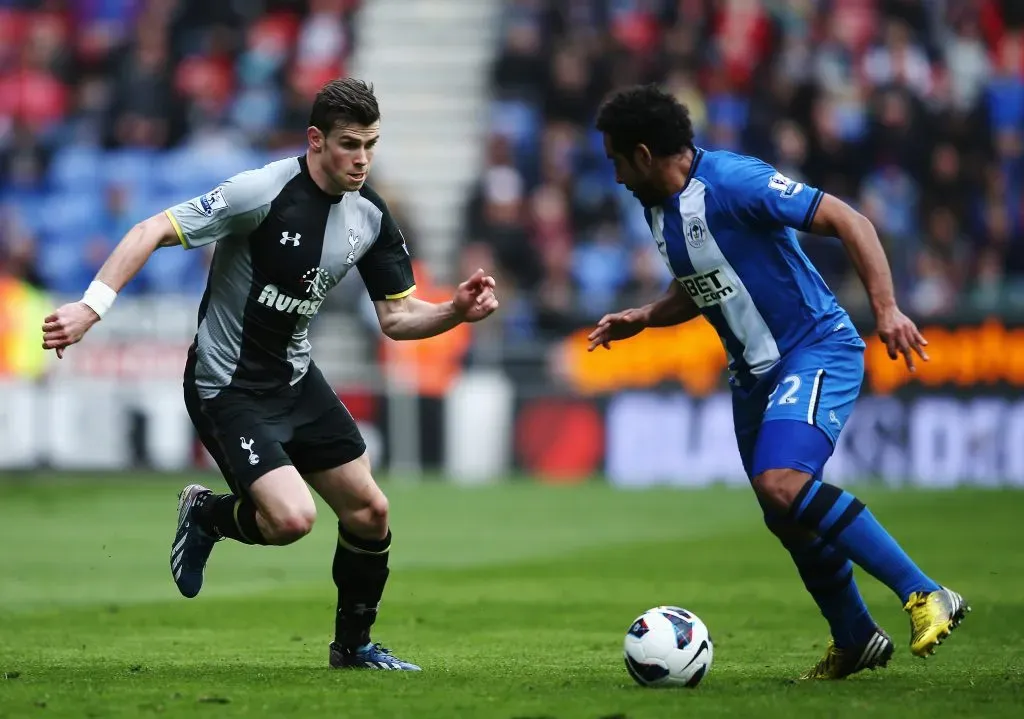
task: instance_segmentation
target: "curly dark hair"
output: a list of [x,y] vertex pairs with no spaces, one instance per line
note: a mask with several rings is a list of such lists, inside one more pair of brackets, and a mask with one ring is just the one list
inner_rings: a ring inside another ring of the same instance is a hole
[[654,84],[649,84],[622,89],[614,93],[604,102],[599,110],[595,128],[609,136],[613,151],[629,157],[636,146],[642,144],[648,148],[653,156],[664,157],[677,154],[693,146],[694,132],[688,109],[673,96]]
[[324,85],[315,98],[311,111],[309,125],[320,129],[326,136],[338,123],[370,126],[381,118],[377,100],[374,94],[373,86],[354,78],[339,78],[331,81]]

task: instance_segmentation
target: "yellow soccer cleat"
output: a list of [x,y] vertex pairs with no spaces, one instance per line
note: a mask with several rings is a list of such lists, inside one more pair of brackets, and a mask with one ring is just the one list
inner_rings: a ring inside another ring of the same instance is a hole
[[863,646],[858,648],[839,648],[835,646],[834,641],[830,639],[824,657],[811,669],[799,678],[803,679],[825,679],[838,680],[865,669],[873,670],[880,667],[885,667],[894,653],[894,646],[889,636],[879,627]]
[[931,592],[913,592],[904,607],[910,616],[911,632],[910,649],[914,655],[924,658],[934,653],[935,648],[958,626],[970,609],[962,596],[944,587]]

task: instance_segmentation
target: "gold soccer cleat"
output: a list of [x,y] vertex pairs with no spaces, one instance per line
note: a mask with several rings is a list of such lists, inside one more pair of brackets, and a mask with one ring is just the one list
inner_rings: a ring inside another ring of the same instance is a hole
[[800,677],[802,679],[827,679],[838,680],[865,669],[885,667],[894,653],[894,646],[889,636],[880,628],[876,628],[875,632],[861,648],[838,648],[830,638],[825,656],[811,669]]
[[910,649],[914,655],[924,658],[934,653],[935,648],[958,626],[970,609],[962,596],[944,587],[931,592],[915,592],[911,594],[904,608],[910,615],[911,632]]

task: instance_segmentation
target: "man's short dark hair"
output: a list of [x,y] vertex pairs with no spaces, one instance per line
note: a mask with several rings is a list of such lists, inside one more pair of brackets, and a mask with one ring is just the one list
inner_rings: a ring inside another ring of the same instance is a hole
[[616,92],[605,101],[599,110],[596,122],[597,129],[609,136],[612,150],[629,158],[637,145],[644,144],[654,156],[663,157],[677,154],[693,146],[694,132],[688,109],[673,96],[652,84],[627,88]]
[[309,125],[317,128],[326,135],[339,123],[343,125],[356,124],[366,126],[372,125],[380,119],[378,103],[373,91],[373,86],[355,78],[341,78],[333,80],[322,87],[315,99],[312,107]]

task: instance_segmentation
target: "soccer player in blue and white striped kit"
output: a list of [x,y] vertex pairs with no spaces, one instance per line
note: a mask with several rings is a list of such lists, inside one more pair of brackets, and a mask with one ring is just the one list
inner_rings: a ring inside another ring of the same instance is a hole
[[804,582],[830,626],[832,637],[825,655],[803,678],[837,679],[886,664],[895,651],[891,639],[871,617],[852,577],[855,563],[896,592],[911,620],[911,653],[925,658],[960,622],[969,608],[963,598],[924,574],[856,496],[823,481],[823,469],[858,396],[863,378],[865,346],[849,317],[801,249],[793,229],[840,238],[868,292],[880,337],[894,361],[902,354],[912,372],[915,354],[926,360],[924,337],[896,305],[889,265],[872,224],[841,200],[788,178],[757,158],[696,148],[688,110],[672,96],[651,85],[623,89],[604,102],[596,122],[619,181],[641,202],[658,249],[675,279],[664,296],[651,304],[605,316],[590,335],[590,351],[633,336],[645,328],[677,325],[702,315],[717,331],[728,355],[737,444],[768,526],[790,553]]

